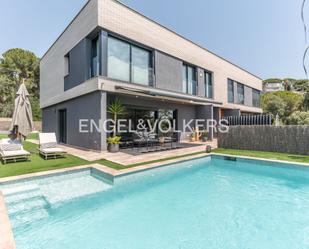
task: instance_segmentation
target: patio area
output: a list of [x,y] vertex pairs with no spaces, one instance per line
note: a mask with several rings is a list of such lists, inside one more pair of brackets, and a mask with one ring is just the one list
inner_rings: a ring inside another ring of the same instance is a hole
[[[82,148],[78,148],[66,145],[60,145],[59,147],[63,148],[68,153],[72,155],[88,161],[95,161],[103,159],[120,164],[125,165],[136,164],[156,160],[172,157],[175,157],[193,153],[200,152],[205,150],[206,145],[210,145],[213,149],[217,148],[217,140],[216,139],[206,142],[187,142],[179,143],[179,148],[175,148],[167,150],[163,150],[145,153],[141,152],[136,152],[131,148],[123,149],[116,153],[111,153],[106,151],[102,152],[90,150],[87,150]],[[38,140],[29,140],[29,142],[38,143]]]

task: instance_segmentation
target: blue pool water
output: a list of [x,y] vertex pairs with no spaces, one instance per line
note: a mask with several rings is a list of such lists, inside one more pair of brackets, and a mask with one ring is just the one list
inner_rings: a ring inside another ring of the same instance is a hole
[[18,249],[165,249],[309,249],[309,169],[304,167],[277,165],[248,160],[229,161],[218,158],[202,158],[115,179],[114,183],[105,180],[94,172],[85,171],[1,186],[5,193],[5,197]]

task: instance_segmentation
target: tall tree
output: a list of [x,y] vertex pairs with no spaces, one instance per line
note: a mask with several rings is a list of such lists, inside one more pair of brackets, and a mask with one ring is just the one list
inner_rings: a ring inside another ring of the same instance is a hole
[[284,123],[287,123],[288,118],[293,112],[301,110],[303,103],[303,98],[302,94],[286,91],[276,91],[278,92],[267,93],[262,96],[262,107],[264,111],[264,112],[273,114],[274,115],[279,114],[280,117]]
[[0,59],[0,104],[1,108],[0,111],[0,116],[6,117],[10,117],[12,114],[14,102],[15,94],[19,86],[24,81],[30,95],[30,100],[33,110],[34,119],[38,121],[41,117],[41,114],[39,106],[39,58],[33,53],[29,51],[17,48],[8,50],[4,53]]

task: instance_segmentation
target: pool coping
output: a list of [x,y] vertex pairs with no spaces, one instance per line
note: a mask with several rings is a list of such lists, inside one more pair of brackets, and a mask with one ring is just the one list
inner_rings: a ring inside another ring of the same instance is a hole
[[[288,161],[261,158],[246,156],[233,155],[229,154],[217,153],[203,153],[195,155],[186,156],[179,158],[164,161],[145,165],[138,166],[130,168],[120,170],[116,170],[100,164],[92,164],[59,169],[52,170],[33,173],[10,177],[0,178],[0,183],[3,183],[20,180],[24,180],[29,178],[46,176],[60,173],[64,173],[77,170],[84,169],[95,169],[114,178],[124,176],[130,174],[141,172],[161,167],[168,166],[181,160],[181,162],[204,157],[211,157],[212,155],[222,157],[228,157],[244,159],[263,161],[265,162],[280,163],[287,165],[296,166],[304,166],[309,167],[309,163],[292,162]],[[11,249],[16,249],[16,247],[13,233],[7,210],[5,203],[3,194],[0,189],[0,235],[0,248]]]
[[7,209],[5,205],[4,198],[4,197],[1,191],[0,192],[0,225],[1,223],[0,230],[0,235],[1,233],[0,242],[0,248],[7,249],[16,249],[15,241],[14,238],[11,225],[10,222]]
[[309,167],[309,163],[294,162],[290,161],[281,160],[273,159],[262,158],[258,157],[246,156],[235,155],[231,154],[217,153],[212,152],[211,155],[218,156],[227,157],[243,159],[252,160],[263,161],[265,162],[278,163],[293,166],[302,166]]

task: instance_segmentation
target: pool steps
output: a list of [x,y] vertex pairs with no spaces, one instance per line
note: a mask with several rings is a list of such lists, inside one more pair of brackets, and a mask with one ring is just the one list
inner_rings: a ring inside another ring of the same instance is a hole
[[[78,172],[75,174],[70,174],[58,175],[56,177],[48,177],[43,180],[39,181],[20,183],[14,183],[3,186],[1,190],[5,197],[5,202],[8,207],[8,214],[13,227],[18,227],[19,225],[23,225],[49,217],[49,208],[55,206],[59,205],[76,198],[103,191],[110,189],[113,185],[111,182],[106,180],[103,176],[96,174],[82,172]],[[85,184],[81,187],[79,182],[83,182]]]
[[[32,188],[20,188],[20,192],[15,191],[19,188],[14,187],[14,191],[9,192],[9,195],[5,197],[5,203],[9,206],[8,213],[13,227],[17,226],[20,224],[24,224],[48,217],[48,213],[47,209],[50,205],[42,193],[38,185],[35,187],[35,183]],[[25,189],[29,189],[26,192]]]
[[9,196],[17,193],[21,193],[33,190],[38,190],[39,188],[40,187],[36,184],[28,184],[26,185],[18,186],[6,188],[4,188],[1,190],[2,192],[5,196]]

